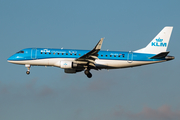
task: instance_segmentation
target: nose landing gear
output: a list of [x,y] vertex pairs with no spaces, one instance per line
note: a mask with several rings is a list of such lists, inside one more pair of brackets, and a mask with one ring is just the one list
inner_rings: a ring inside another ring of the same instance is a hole
[[92,75],[89,70],[85,70],[84,72],[86,76],[87,75],[88,78],[91,78],[92,76]]
[[28,71],[27,69],[26,73],[28,76],[30,73],[30,69],[31,65],[27,64],[24,66],[27,67]]
[[26,74],[29,75],[30,73],[30,71],[26,71]]

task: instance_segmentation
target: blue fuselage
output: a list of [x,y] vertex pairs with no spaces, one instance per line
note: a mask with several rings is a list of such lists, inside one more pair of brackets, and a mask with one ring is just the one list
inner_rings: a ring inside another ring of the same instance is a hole
[[[75,59],[80,57],[90,51],[88,50],[82,50],[64,49],[56,49],[38,48],[27,48],[27,49],[20,50],[24,52],[19,52],[15,54],[8,58],[8,61],[21,61],[32,60],[43,59],[60,58],[71,58]],[[113,51],[99,51],[98,59],[103,60],[114,60],[131,61],[153,61],[166,60],[164,59],[148,59],[155,55],[156,54],[150,54],[138,53],[134,53],[130,51],[131,52]]]
[[97,70],[104,69],[111,69],[124,68],[144,65],[162,62],[174,59],[174,57],[172,56],[167,56],[169,52],[166,52],[170,37],[173,27],[168,26],[163,28],[157,36],[145,47],[141,49],[137,50],[133,52],[131,51],[127,52],[117,51],[101,51],[101,49],[104,38],[101,38],[94,48],[91,50],[86,50],[64,49],[60,49],[38,48],[30,48],[24,49],[18,52],[9,58],[8,57],[8,62],[16,64],[23,64],[28,69],[27,74],[30,74],[30,67],[33,66],[52,66],[59,67],[63,69],[64,69],[65,73],[74,73],[79,72],[84,70],[85,75],[89,78],[93,77],[89,70],[93,69]]

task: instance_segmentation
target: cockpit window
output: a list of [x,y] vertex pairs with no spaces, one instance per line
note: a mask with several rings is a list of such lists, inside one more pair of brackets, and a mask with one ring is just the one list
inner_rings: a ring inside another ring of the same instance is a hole
[[19,53],[24,53],[24,51],[18,51],[20,52],[16,52]]

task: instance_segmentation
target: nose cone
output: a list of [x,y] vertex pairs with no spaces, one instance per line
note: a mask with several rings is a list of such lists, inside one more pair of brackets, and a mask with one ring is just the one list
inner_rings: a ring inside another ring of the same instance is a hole
[[13,55],[7,59],[8,62],[13,63],[22,59],[23,57],[18,54],[15,54]]
[[15,60],[15,55],[12,56],[7,59],[8,62],[13,63],[11,62]]
[[8,58],[7,61],[9,61],[13,60],[13,57],[12,56]]

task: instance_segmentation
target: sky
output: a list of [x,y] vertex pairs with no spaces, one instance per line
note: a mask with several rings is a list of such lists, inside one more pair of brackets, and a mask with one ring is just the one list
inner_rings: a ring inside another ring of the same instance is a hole
[[[179,61],[180,57],[179,53],[180,35],[179,37],[180,27],[180,17],[179,13],[180,9],[179,5],[180,1],[176,0],[153,0],[149,1],[145,0],[78,0],[48,0],[0,0],[0,47],[1,55],[0,60],[1,64],[0,71],[0,119],[3,120],[58,120],[62,119],[67,120],[143,120],[180,120],[180,81],[178,72],[180,65]],[[98,71],[92,70],[93,77],[89,79],[85,76],[83,72],[75,74],[65,74],[62,68],[50,67],[39,67],[35,66],[31,67],[31,75],[26,75],[26,66],[12,64],[7,62],[7,58],[14,54],[21,49],[34,47],[47,48],[85,49],[91,50],[96,45],[100,38],[105,37],[101,50],[124,51],[133,51],[144,47],[166,26],[174,26],[168,49],[171,55],[176,57],[173,61],[131,68],[112,70],[104,70]]]

